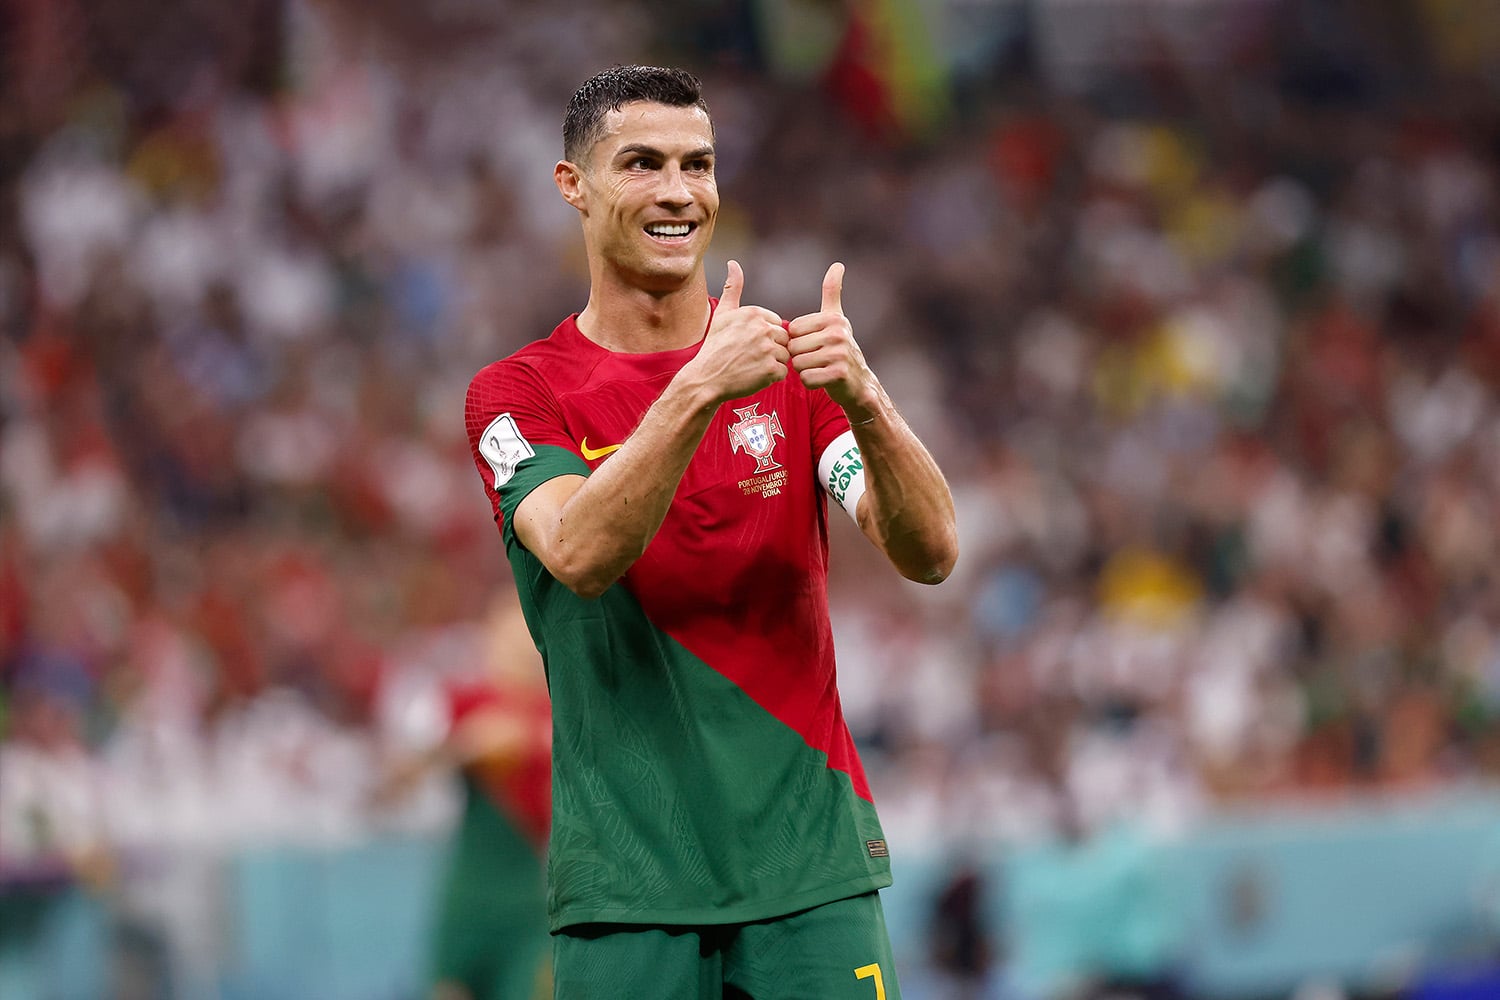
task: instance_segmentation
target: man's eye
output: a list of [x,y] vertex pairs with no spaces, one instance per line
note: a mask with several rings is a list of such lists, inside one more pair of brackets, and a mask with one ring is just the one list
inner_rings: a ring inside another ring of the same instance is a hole
[[639,157],[630,162],[631,168],[647,169],[651,169],[654,165],[653,161],[649,158],[645,157]]

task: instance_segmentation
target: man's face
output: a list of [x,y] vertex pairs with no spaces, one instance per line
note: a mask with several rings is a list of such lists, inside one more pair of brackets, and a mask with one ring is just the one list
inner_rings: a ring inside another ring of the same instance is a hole
[[606,133],[590,150],[578,180],[579,201],[569,200],[582,210],[590,249],[635,285],[651,291],[669,291],[682,286],[697,270],[710,242],[719,206],[711,126],[707,114],[697,107],[676,107],[647,102],[632,102],[606,117]]

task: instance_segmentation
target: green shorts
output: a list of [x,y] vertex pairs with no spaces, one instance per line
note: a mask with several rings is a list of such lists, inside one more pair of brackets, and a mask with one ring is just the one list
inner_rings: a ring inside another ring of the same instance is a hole
[[593,924],[570,927],[553,936],[554,1000],[703,1000],[900,1000],[890,941],[879,896],[874,892],[776,918],[741,924],[682,926]]

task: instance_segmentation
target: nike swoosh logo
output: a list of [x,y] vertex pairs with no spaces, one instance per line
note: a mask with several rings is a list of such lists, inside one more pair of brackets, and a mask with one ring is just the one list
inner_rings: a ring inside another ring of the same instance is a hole
[[583,456],[586,460],[593,461],[611,453],[619,449],[621,444],[610,445],[595,449],[591,449],[588,444],[588,440],[586,436],[580,444],[580,449]]

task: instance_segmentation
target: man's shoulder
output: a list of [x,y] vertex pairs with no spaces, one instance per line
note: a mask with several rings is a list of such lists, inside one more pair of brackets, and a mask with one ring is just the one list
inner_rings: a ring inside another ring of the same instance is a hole
[[520,382],[526,381],[526,364],[517,362],[517,353],[484,365],[471,379],[466,394],[466,405],[471,410],[489,406],[492,400],[508,393]]
[[542,378],[550,368],[548,361],[570,354],[570,346],[564,332],[572,320],[570,316],[547,336],[533,341],[505,356],[486,364],[470,380],[471,392],[474,388],[505,381],[528,372]]

